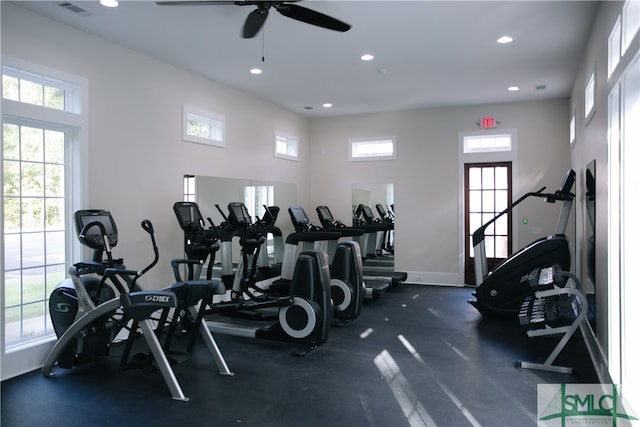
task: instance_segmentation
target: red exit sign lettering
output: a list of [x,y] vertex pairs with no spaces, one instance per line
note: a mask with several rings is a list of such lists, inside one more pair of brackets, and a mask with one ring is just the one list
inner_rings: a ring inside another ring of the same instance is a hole
[[495,128],[496,126],[496,122],[494,117],[483,117],[480,123],[480,127],[483,129]]

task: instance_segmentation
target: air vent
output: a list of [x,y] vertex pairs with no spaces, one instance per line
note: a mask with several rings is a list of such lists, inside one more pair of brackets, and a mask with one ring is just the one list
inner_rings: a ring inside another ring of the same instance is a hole
[[308,110],[310,110],[315,109],[311,106],[304,106],[303,109]]
[[535,87],[537,91],[538,90],[545,90],[546,88],[546,84],[540,84]]
[[69,2],[58,3],[59,6],[64,8],[74,13],[78,14],[82,16],[88,16],[92,14],[88,11],[80,7]]

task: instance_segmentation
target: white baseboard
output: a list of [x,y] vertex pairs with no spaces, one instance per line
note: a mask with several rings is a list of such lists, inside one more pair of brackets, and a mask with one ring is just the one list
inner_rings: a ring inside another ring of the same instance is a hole
[[405,283],[412,284],[427,285],[450,286],[460,287],[464,286],[462,275],[457,273],[438,273],[430,272],[408,271]]

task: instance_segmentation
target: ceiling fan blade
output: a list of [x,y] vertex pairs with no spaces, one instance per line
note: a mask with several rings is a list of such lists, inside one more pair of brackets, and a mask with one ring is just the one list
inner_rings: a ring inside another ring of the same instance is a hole
[[339,20],[319,12],[294,4],[275,4],[274,6],[279,13],[289,18],[324,28],[342,32],[348,31],[351,27],[350,25]]
[[258,8],[253,11],[248,15],[243,27],[242,34],[242,38],[253,38],[260,30],[264,24],[268,16],[268,8]]

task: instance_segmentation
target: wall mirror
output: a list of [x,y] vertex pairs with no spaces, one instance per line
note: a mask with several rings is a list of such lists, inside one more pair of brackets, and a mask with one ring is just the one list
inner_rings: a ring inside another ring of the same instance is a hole
[[[352,210],[355,212],[359,204],[363,204],[369,206],[376,218],[381,219],[375,205],[380,204],[389,213],[393,216],[394,198],[394,183],[382,183],[380,184],[353,184],[352,189]],[[389,245],[393,248],[394,242],[394,233],[392,230],[385,241],[385,237],[379,232],[377,247],[381,247]]]
[[[585,171],[584,194],[585,207],[584,230],[584,246],[586,249],[586,277],[589,279],[583,283],[583,287],[588,296],[596,294],[596,258],[595,260],[596,253],[596,178],[595,159],[586,164]],[[589,307],[590,311],[594,311],[595,298],[589,298]],[[590,319],[594,316],[590,313]]]
[[287,210],[289,206],[297,204],[296,197],[297,191],[296,184],[289,183],[247,179],[201,176],[196,176],[196,200],[204,217],[211,217],[214,223],[218,224],[223,221],[222,217],[215,207],[217,203],[226,215],[229,202],[244,202],[253,218],[264,216],[264,211],[263,205],[280,207],[280,212],[275,225],[280,228],[284,236],[294,231]]
[[[278,206],[280,211],[275,224],[281,231],[284,240],[294,230],[287,210],[289,206],[297,204],[297,191],[296,184],[291,183],[246,179],[204,176],[195,176],[195,199],[203,216],[211,219],[215,225],[219,225],[224,219],[214,205],[218,204],[225,215],[229,214],[227,207],[230,202],[243,202],[247,207],[254,221],[256,217],[262,218],[265,212],[264,206]],[[266,252],[273,262],[280,262],[281,253],[280,245],[276,245],[272,234],[268,234],[266,245]],[[232,253],[233,260],[240,260],[240,246],[234,243]]]

